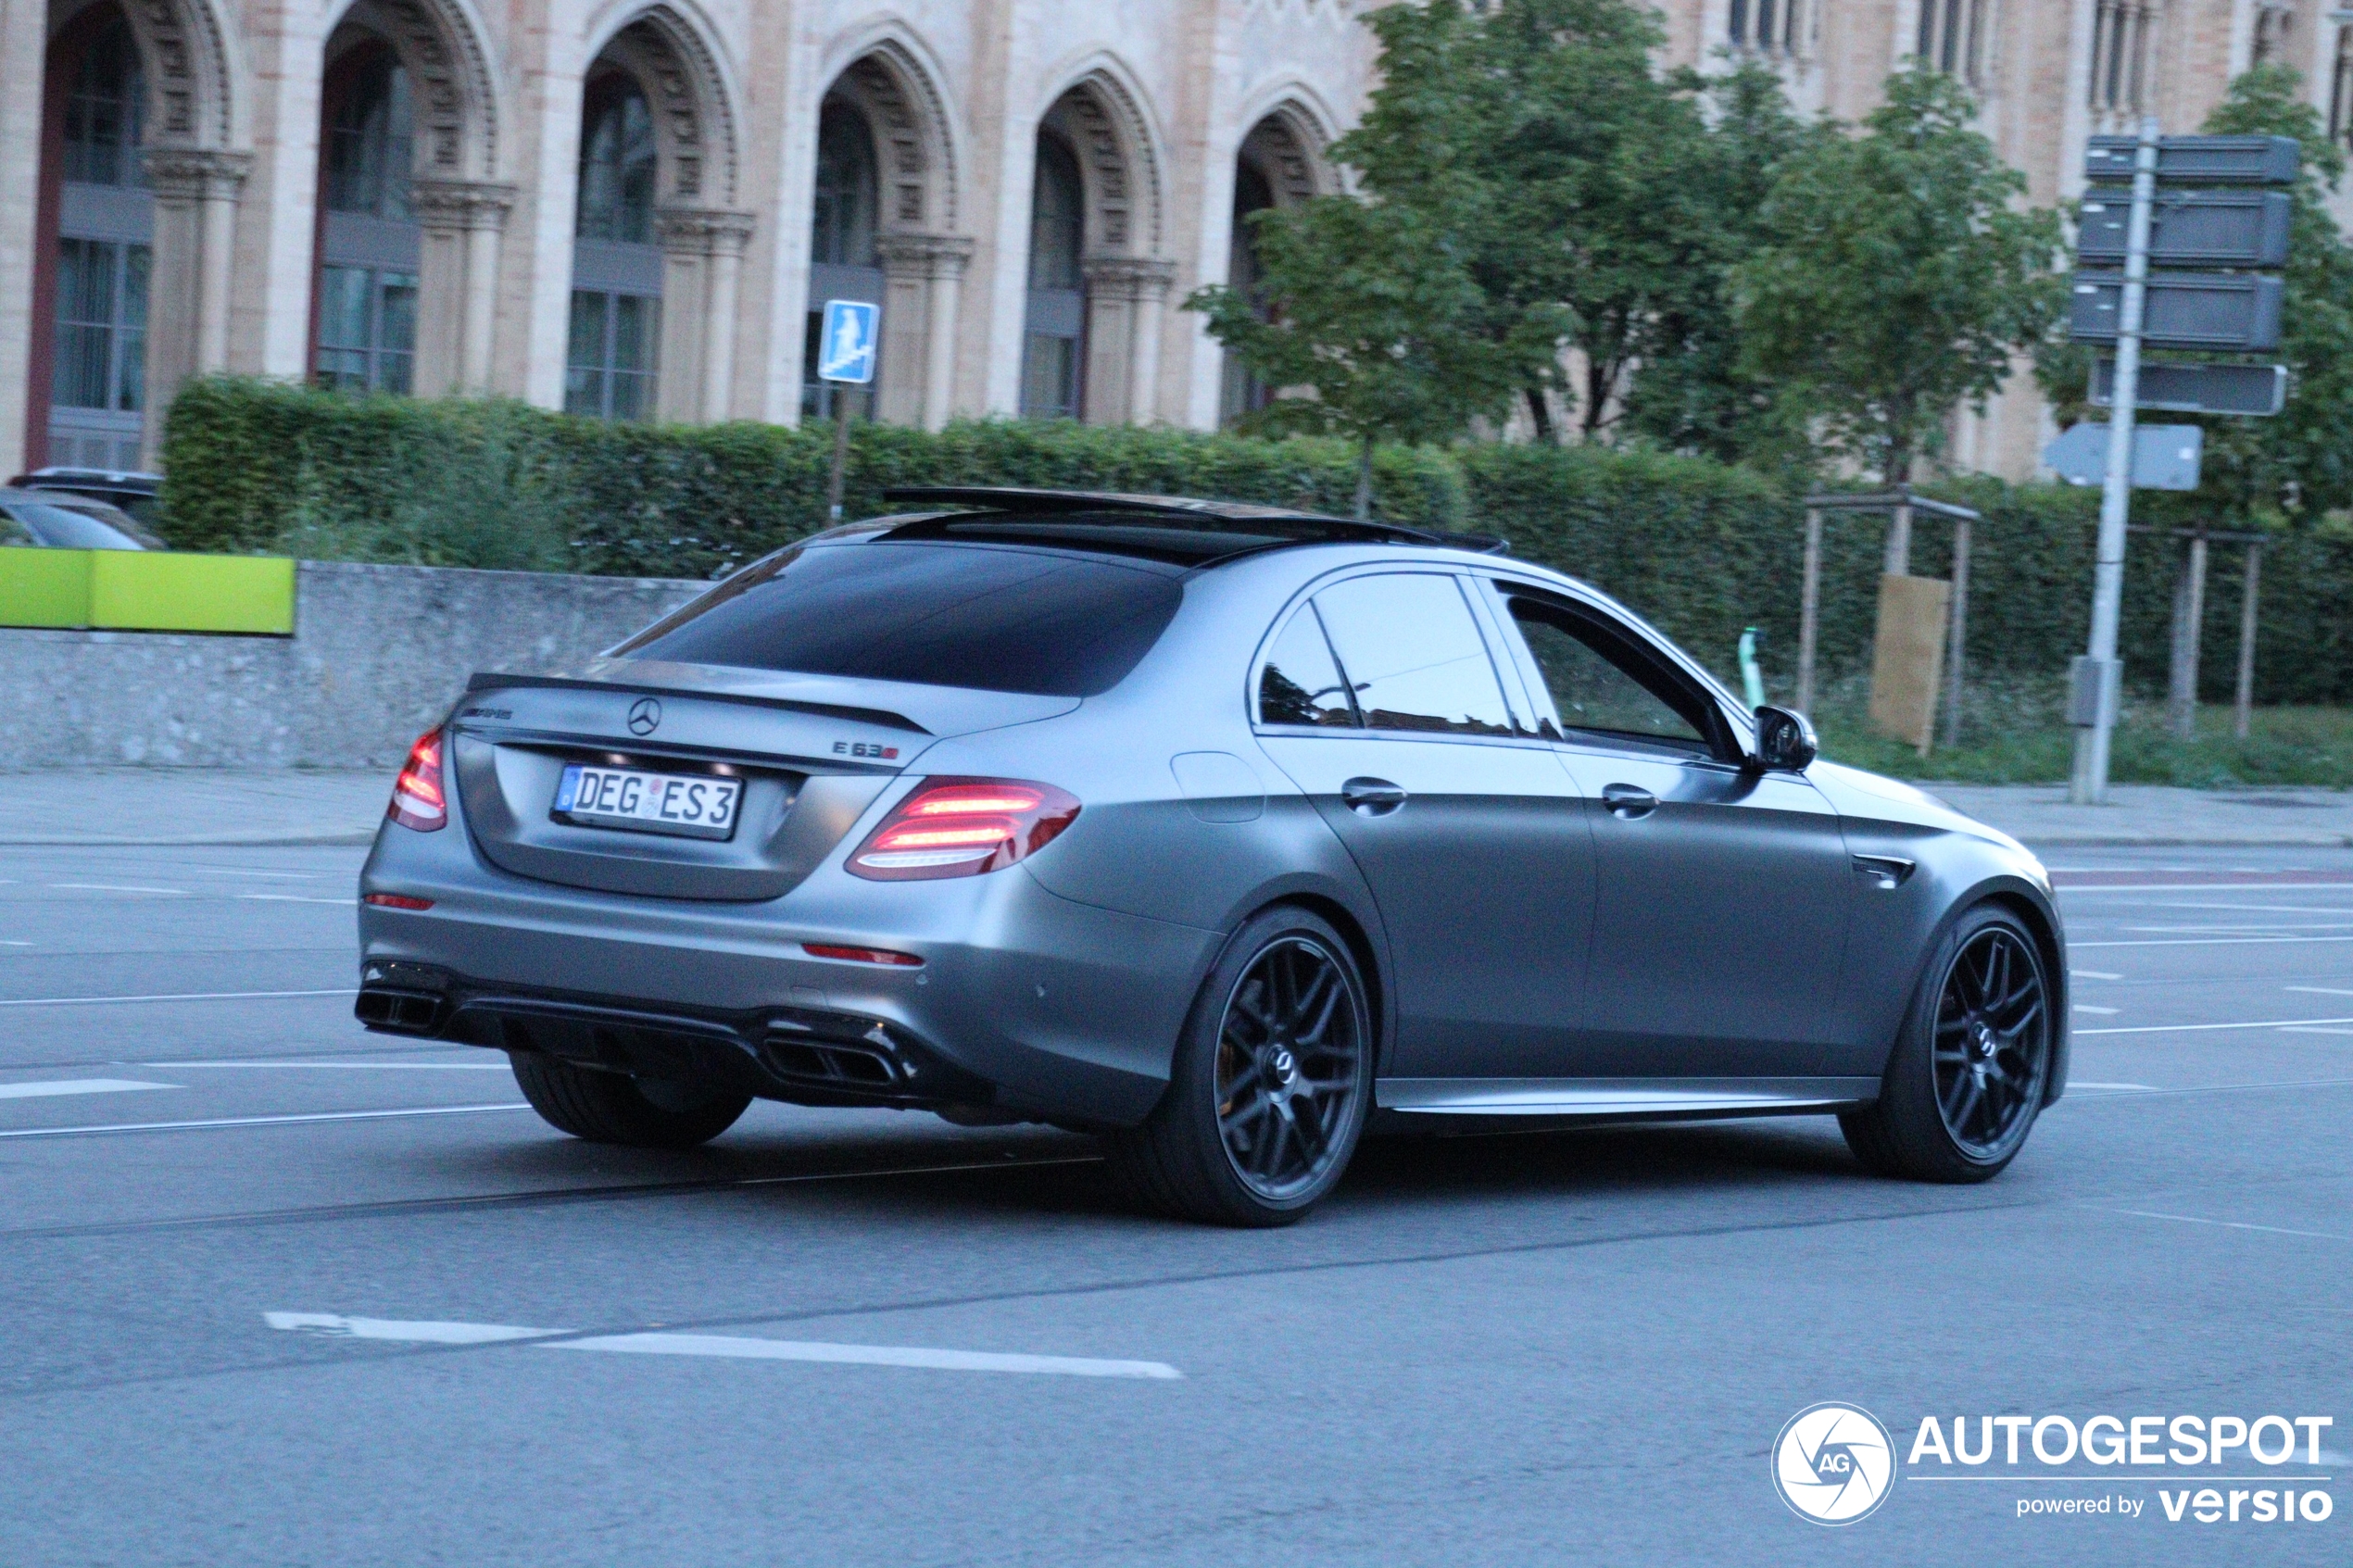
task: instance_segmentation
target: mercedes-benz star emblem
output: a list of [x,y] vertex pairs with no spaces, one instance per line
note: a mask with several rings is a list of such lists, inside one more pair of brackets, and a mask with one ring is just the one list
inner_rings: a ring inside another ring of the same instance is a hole
[[643,697],[633,704],[627,715],[627,726],[633,734],[639,736],[648,735],[661,725],[662,708],[659,700],[651,697]]

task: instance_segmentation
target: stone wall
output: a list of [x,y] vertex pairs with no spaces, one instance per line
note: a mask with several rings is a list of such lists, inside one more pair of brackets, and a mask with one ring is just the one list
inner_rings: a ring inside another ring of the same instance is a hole
[[304,562],[297,577],[296,631],[293,638],[0,629],[0,769],[101,765],[357,767],[396,764],[417,735],[439,721],[476,670],[546,671],[574,663],[623,639],[708,585],[689,582]]

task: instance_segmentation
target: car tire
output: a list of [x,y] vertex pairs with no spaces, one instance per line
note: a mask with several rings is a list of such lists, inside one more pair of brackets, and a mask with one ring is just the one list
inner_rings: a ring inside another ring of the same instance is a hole
[[738,1120],[750,1102],[750,1096],[678,1084],[648,1084],[621,1073],[579,1067],[540,1052],[510,1052],[514,1075],[528,1102],[552,1127],[584,1140],[633,1147],[678,1149],[699,1146],[724,1132]]
[[1302,908],[1279,906],[1254,916],[1236,933],[1205,980],[1179,1039],[1167,1091],[1141,1126],[1111,1135],[1109,1166],[1116,1185],[1142,1207],[1196,1221],[1242,1227],[1278,1226],[1299,1221],[1339,1184],[1362,1133],[1372,1098],[1374,1022],[1359,969],[1348,944],[1329,922]]
[[1979,905],[1958,918],[1934,951],[1889,1063],[1878,1101],[1839,1117],[1848,1145],[1868,1169],[1881,1175],[1923,1182],[1964,1184],[1986,1181],[2007,1167],[2026,1140],[2048,1086],[2056,1035],[2049,979],[2041,947],[2017,916],[2000,905]]

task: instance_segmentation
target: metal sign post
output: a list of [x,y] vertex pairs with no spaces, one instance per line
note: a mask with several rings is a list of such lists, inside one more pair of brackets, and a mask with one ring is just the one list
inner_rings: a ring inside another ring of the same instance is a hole
[[[869,302],[835,299],[825,303],[821,328],[818,378],[839,387],[850,385],[870,386],[875,378],[877,354],[879,306]],[[842,521],[848,455],[849,417],[845,395],[837,389],[834,402],[834,446],[828,490],[828,517],[834,524]]]
[[[2280,190],[2299,179],[2301,147],[2292,137],[2264,135],[2160,137],[2152,117],[2134,138],[2095,137],[2088,147],[2079,260],[2123,262],[2122,271],[2078,268],[2072,292],[2070,335],[2075,342],[2116,345],[2115,363],[2095,365],[2093,401],[2113,407],[2108,427],[2079,426],[2051,446],[2045,459],[2065,473],[2085,456],[2084,444],[2105,441],[2106,456],[2089,650],[2071,665],[2068,720],[2077,730],[2070,799],[2086,805],[2105,799],[2120,678],[2117,649],[2131,487],[2196,488],[2197,445],[2186,427],[2172,427],[2153,451],[2135,434],[2134,415],[2143,408],[2260,417],[2279,412],[2286,379],[2282,366],[2159,363],[2143,374],[2143,349],[2268,352],[2281,342],[2284,280],[2269,272],[2286,260],[2293,202]],[[2152,262],[2160,267],[2221,266],[2234,270],[2150,274]],[[2130,171],[2129,204],[2115,191]]]
[[2117,333],[2117,370],[2095,561],[2095,592],[2088,653],[2072,669],[2070,717],[2078,724],[2069,798],[2079,805],[2105,800],[2120,677],[2116,656],[2133,455],[2133,429],[2147,274],[2150,225],[2158,157],[2159,124],[2154,116],[2144,118],[2137,143]]

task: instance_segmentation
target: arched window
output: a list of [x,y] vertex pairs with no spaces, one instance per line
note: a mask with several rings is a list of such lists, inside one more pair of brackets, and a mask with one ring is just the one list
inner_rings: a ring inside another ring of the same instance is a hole
[[147,86],[137,44],[122,11],[109,6],[93,9],[58,37],[49,63],[57,75],[49,107],[60,158],[44,175],[55,182],[56,248],[43,257],[53,336],[35,375],[44,383],[46,458],[50,462],[127,469],[137,467],[144,424],[146,325],[154,209],[141,157]]
[[409,205],[413,111],[409,76],[388,44],[379,37],[364,36],[347,45],[329,65],[322,91],[320,257],[316,300],[314,377],[321,384],[344,390],[408,393],[411,388],[415,351],[420,233]]
[[650,243],[656,165],[653,122],[647,97],[632,77],[613,71],[591,82],[585,97],[578,177],[577,236],[621,243]]
[[591,78],[585,94],[578,171],[573,280],[569,325],[565,411],[616,420],[643,419],[654,412],[663,258],[652,232],[658,158],[653,120],[647,96],[634,76],[610,69]]
[[[1227,281],[1229,287],[1252,299],[1263,320],[1268,311],[1263,295],[1255,240],[1250,220],[1252,215],[1277,206],[1271,181],[1254,161],[1246,157],[1238,161],[1234,194],[1233,220]],[[1271,389],[1249,370],[1238,356],[1228,353],[1224,357],[1221,389],[1221,421],[1228,422],[1264,408],[1271,399]]]
[[1943,73],[1957,76],[1972,88],[1981,86],[1989,42],[1987,0],[1920,0],[1916,53],[1921,63]]
[[82,51],[66,99],[63,133],[64,178],[69,182],[107,186],[143,186],[145,182],[138,154],[143,141],[145,91],[144,71],[131,29],[120,11],[112,11]]
[[[865,115],[851,103],[831,98],[821,108],[812,212],[811,280],[806,327],[802,409],[804,418],[833,418],[837,389],[817,377],[824,302],[833,298],[881,303],[884,282],[876,250],[879,207],[879,181],[875,139]],[[878,385],[869,384],[868,394],[878,392]]]
[[[1801,54],[1805,41],[1800,14],[1801,0],[1730,0],[1728,18],[1728,40],[1736,48],[1777,59],[1794,58]],[[1936,0],[1921,0],[1924,6],[1933,5]]]
[[2099,129],[2122,128],[2145,112],[2152,105],[2157,49],[2163,19],[2160,0],[2095,0],[2093,63],[2088,86],[2089,105]]
[[1052,131],[1040,131],[1037,145],[1029,258],[1026,337],[1020,412],[1033,418],[1075,418],[1080,413],[1082,394],[1081,356],[1086,313],[1084,273],[1084,193],[1077,160],[1065,140]]

